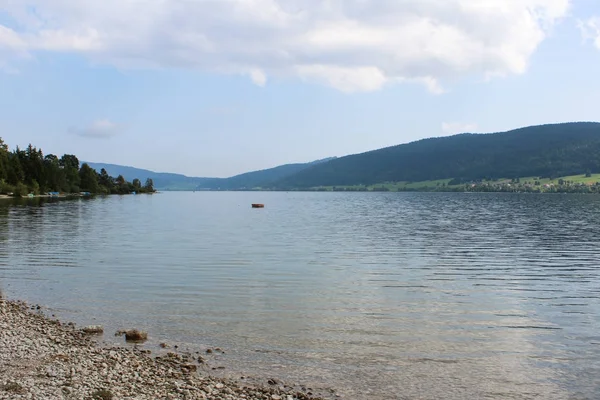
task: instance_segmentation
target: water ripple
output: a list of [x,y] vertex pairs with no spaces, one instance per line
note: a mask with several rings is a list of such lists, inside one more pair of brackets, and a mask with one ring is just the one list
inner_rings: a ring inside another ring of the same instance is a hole
[[[600,200],[594,196],[569,196],[502,194],[334,193],[167,193],[154,196],[109,197],[89,200],[16,204],[0,203],[0,291],[48,305],[59,314],[82,323],[102,323],[110,330],[134,325],[151,331],[150,347],[166,337],[191,347],[220,346],[229,351],[218,361],[243,374],[263,374],[336,387],[349,398],[394,399],[399,397],[432,399],[495,398],[593,399],[600,391],[600,268],[597,257],[600,234]],[[267,204],[264,210],[251,210],[253,201]]]

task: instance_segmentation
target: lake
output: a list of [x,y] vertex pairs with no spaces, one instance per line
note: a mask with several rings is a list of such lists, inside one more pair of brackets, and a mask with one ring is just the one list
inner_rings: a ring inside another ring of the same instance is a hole
[[[600,196],[472,193],[355,193],[183,192],[51,202],[0,202],[0,290],[7,296],[48,306],[51,313],[79,324],[102,324],[107,328],[106,341],[119,341],[111,334],[118,329],[135,327],[148,330],[151,340],[145,345],[154,351],[163,340],[197,352],[220,346],[226,353],[205,355],[210,367],[224,366],[223,375],[272,377],[319,387],[332,387],[345,399],[475,399],[594,399],[600,392]],[[251,203],[265,203],[265,209],[251,209]]]

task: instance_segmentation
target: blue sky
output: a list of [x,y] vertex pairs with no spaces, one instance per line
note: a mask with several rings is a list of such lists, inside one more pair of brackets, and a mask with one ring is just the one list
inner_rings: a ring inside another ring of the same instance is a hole
[[496,132],[533,124],[600,120],[600,0],[211,0],[86,0],[0,0],[0,136],[12,147],[32,143],[48,153],[73,153],[83,160],[121,164],[194,176],[226,176],[282,164],[356,153],[424,138],[463,132]]

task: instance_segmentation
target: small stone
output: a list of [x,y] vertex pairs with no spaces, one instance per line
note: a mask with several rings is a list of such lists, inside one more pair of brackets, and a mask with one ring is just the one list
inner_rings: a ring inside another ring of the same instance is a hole
[[132,329],[125,332],[125,338],[127,341],[138,342],[146,341],[148,337],[148,335],[146,332],[140,331],[136,329]]
[[90,325],[81,329],[82,332],[89,334],[100,334],[104,332],[104,328],[100,325]]
[[187,365],[183,365],[182,368],[183,371],[189,373],[198,371],[197,370],[197,366],[193,364],[185,364]]

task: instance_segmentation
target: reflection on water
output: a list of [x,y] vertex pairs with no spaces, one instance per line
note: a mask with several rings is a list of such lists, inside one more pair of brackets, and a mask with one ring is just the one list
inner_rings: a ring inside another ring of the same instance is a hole
[[[394,399],[398,398],[593,399],[600,391],[600,197],[570,195],[356,193],[168,193],[152,196],[132,196],[18,205],[0,204],[0,289],[11,296],[49,305],[62,315],[82,323],[101,323],[113,329],[134,326],[148,329],[156,342],[168,338],[193,346],[219,346],[229,350],[216,361],[239,373],[261,374],[334,387],[348,398]],[[252,201],[267,204],[264,210],[250,209]]]

